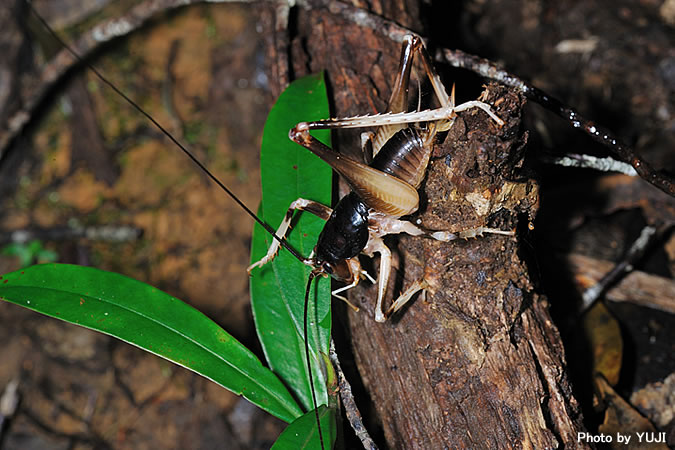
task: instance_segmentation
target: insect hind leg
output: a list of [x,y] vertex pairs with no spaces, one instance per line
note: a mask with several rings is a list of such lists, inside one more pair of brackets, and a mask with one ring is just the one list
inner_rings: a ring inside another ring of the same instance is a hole
[[[324,220],[328,220],[332,212],[332,209],[320,203],[302,198],[299,198],[291,203],[280,225],[275,234],[280,238],[284,239],[289,230],[293,215],[296,210],[305,210]],[[281,245],[279,240],[273,239],[266,255],[258,261],[250,265],[247,269],[249,276],[252,270],[257,267],[261,267],[272,260],[276,255]],[[313,266],[311,257],[302,261],[309,266]]]
[[[449,97],[434,66],[421,38],[415,35],[406,35],[402,45],[399,67],[387,108],[388,113],[402,113],[406,111],[408,106],[408,95],[411,73],[415,57],[421,60],[426,74],[432,86],[441,108],[453,109],[454,103],[454,98]],[[366,155],[366,158],[375,156],[386,142],[398,131],[407,125],[403,123],[387,124],[380,126],[371,140],[372,144],[372,155]]]
[[407,97],[409,86],[411,70],[415,56],[421,60],[425,72],[431,84],[440,105],[443,108],[453,107],[454,103],[453,98],[449,97],[421,38],[416,35],[408,35],[404,37],[401,54],[398,73],[388,104],[388,111],[395,113],[402,112],[407,109]]

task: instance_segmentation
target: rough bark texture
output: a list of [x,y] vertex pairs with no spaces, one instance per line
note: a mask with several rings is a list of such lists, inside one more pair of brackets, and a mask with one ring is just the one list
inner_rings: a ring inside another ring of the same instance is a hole
[[[526,268],[518,256],[517,239],[486,235],[483,239],[448,244],[402,237],[398,249],[401,258],[398,273],[404,279],[402,289],[423,276],[432,285],[425,300],[418,300],[390,322],[382,325],[372,323],[375,288],[361,288],[351,298],[371,313],[351,314],[350,321],[355,352],[361,374],[380,415],[388,442],[394,448],[514,448],[552,448],[561,443],[574,448],[580,424],[578,409],[563,371],[565,364],[559,335],[552,323],[544,301],[533,295]],[[513,163],[520,143],[519,112],[522,105],[517,95],[491,85],[488,101],[500,105],[497,109],[499,116],[510,120],[500,131],[481,113],[466,113],[438,152],[451,156],[432,162],[425,188],[428,203],[420,217],[424,225],[433,229],[459,230],[487,224],[506,229],[514,225],[518,214],[534,214],[537,200],[537,185],[528,181],[510,181],[503,171]],[[394,281],[389,290],[395,292],[398,287]]]
[[[390,242],[399,260],[389,286],[389,298],[423,276],[431,286],[425,298],[418,298],[385,325],[373,322],[376,289],[366,283],[351,292],[351,300],[363,309],[349,317],[353,348],[360,374],[374,404],[390,448],[552,448],[562,444],[571,448],[577,447],[576,432],[582,429],[579,410],[565,375],[565,360],[560,338],[548,314],[546,300],[534,296],[525,265],[518,255],[518,238],[487,236],[478,239],[447,244],[405,237]],[[533,181],[519,178],[518,170],[526,137],[520,127],[520,115],[524,102],[517,94],[492,84],[486,97],[507,124],[500,129],[483,112],[467,111],[435,151],[423,192],[419,217],[426,228],[456,231],[483,225],[513,230],[521,219],[530,220],[536,212],[539,191]],[[337,116],[383,112],[396,72],[401,44],[323,7],[299,10],[290,20],[294,24],[289,71],[292,77],[325,69]],[[339,133],[333,144],[341,153],[358,154],[358,132]],[[395,21],[417,27],[420,23],[412,16],[398,15]],[[280,36],[277,32],[271,55],[284,64],[278,53]],[[418,11],[401,3],[391,7],[398,11]]]

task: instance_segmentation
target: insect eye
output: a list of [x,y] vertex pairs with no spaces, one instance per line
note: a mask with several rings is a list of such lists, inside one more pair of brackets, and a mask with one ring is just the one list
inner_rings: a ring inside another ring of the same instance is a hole
[[324,272],[330,275],[334,272],[333,268],[331,264],[327,262],[324,262],[322,265]]

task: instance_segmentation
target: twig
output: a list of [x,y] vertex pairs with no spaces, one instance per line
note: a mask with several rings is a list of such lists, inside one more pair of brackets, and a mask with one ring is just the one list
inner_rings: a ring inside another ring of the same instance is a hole
[[291,2],[281,2],[276,7],[263,10],[262,14],[264,29],[263,38],[265,41],[266,57],[268,72],[268,78],[274,82],[270,84],[271,93],[274,97],[278,97],[282,90],[290,83],[291,73],[290,62],[289,58],[291,53],[290,46],[289,23]]
[[512,74],[500,68],[493,62],[456,50],[443,49],[436,54],[436,59],[456,67],[463,68],[470,70],[482,76],[517,89],[529,99],[538,103],[567,121],[575,128],[581,129],[595,141],[605,146],[620,160],[632,166],[640,177],[670,195],[675,197],[675,180],[665,173],[656,171],[650,164],[638,156],[634,150],[621,142],[613,133],[580,115],[575,109],[565,105],[560,101],[549,95]]
[[366,450],[377,450],[377,446],[369,435],[362,421],[362,417],[355,402],[350,384],[346,379],[339,362],[335,349],[333,340],[331,340],[329,355],[330,360],[335,369],[338,379],[339,390],[342,403],[345,409],[345,413],[355,434],[361,441]]
[[18,379],[11,379],[0,397],[0,442],[2,442],[3,434],[6,424],[14,415],[18,406],[19,400],[20,398],[18,390],[19,383]]
[[[406,35],[415,34],[414,32],[392,21],[371,13],[359,8],[337,1],[332,1],[328,3],[327,8],[330,13],[341,17],[352,23],[361,27],[371,29],[395,42],[401,43]],[[319,5],[306,5],[306,7],[316,7]]]
[[580,307],[580,312],[584,312],[607,290],[609,286],[615,283],[620,277],[633,270],[633,265],[637,260],[643,256],[650,243],[652,242],[654,237],[660,235],[665,229],[658,230],[659,234],[656,227],[648,225],[644,227],[639,236],[630,247],[623,259],[594,285],[586,289],[582,295],[582,303]]
[[[627,302],[637,305],[666,312],[670,314],[675,314],[675,281],[669,278],[646,273],[638,270],[631,272],[613,286],[609,287],[603,295],[604,299],[613,302]],[[615,266],[614,262],[594,258],[579,254],[571,254],[566,257],[577,284],[584,286],[596,283]]]
[[599,158],[594,156],[581,154],[568,154],[567,156],[561,157],[542,157],[543,161],[546,162],[567,167],[589,168],[604,172],[616,172],[625,174],[631,176],[636,176],[638,175],[634,168],[628,164],[609,157],[605,158]]

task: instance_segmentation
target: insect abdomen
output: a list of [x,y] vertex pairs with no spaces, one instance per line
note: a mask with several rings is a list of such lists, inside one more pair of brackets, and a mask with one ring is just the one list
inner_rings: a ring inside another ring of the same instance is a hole
[[417,130],[413,128],[404,128],[393,135],[385,144],[377,154],[370,165],[373,168],[396,177],[401,180],[406,182],[416,188],[420,185],[426,171],[427,163],[430,156],[431,149],[430,145],[425,147],[424,141]]

